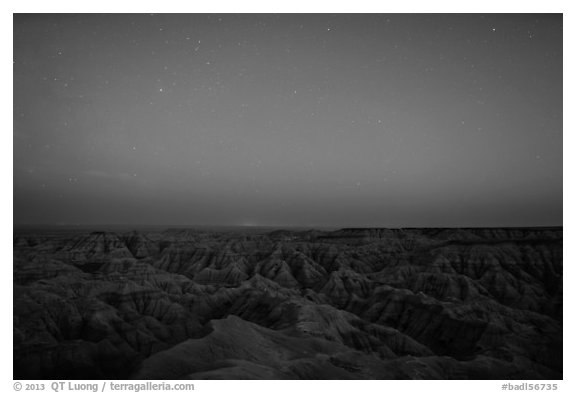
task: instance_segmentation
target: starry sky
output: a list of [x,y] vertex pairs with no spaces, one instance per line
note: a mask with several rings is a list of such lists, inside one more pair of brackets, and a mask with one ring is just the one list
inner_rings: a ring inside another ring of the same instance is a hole
[[562,15],[555,14],[133,14],[14,14],[13,163],[14,224],[59,224],[343,226],[422,227],[562,225]]

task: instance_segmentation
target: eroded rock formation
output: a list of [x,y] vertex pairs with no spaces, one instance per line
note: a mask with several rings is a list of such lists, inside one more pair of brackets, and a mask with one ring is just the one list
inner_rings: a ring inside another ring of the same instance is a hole
[[17,232],[14,239],[14,379],[80,379],[279,378],[362,379],[366,378],[515,379],[562,379],[562,228],[482,229],[344,229],[332,232],[283,230],[270,232],[171,230],[160,232]]

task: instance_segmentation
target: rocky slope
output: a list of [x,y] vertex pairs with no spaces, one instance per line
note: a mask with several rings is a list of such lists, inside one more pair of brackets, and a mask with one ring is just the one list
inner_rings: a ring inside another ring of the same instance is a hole
[[256,379],[555,379],[562,378],[562,228],[376,229],[317,231],[168,230],[163,232],[16,232],[14,239],[14,379],[179,379],[183,378]]

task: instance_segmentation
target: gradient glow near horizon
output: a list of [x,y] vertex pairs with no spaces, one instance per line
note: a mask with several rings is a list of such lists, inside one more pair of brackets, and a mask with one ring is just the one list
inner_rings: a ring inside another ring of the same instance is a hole
[[562,15],[466,15],[288,14],[270,15],[149,14],[143,15],[14,15],[14,224],[122,224],[327,226],[517,226],[562,225]]

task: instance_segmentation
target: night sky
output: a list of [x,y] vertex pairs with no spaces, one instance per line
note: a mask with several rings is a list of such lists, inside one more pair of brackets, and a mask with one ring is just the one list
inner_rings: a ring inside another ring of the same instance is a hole
[[15,224],[104,224],[436,227],[447,226],[517,226],[562,225],[562,15],[355,14],[257,14],[21,15],[14,16],[14,74],[13,187]]

